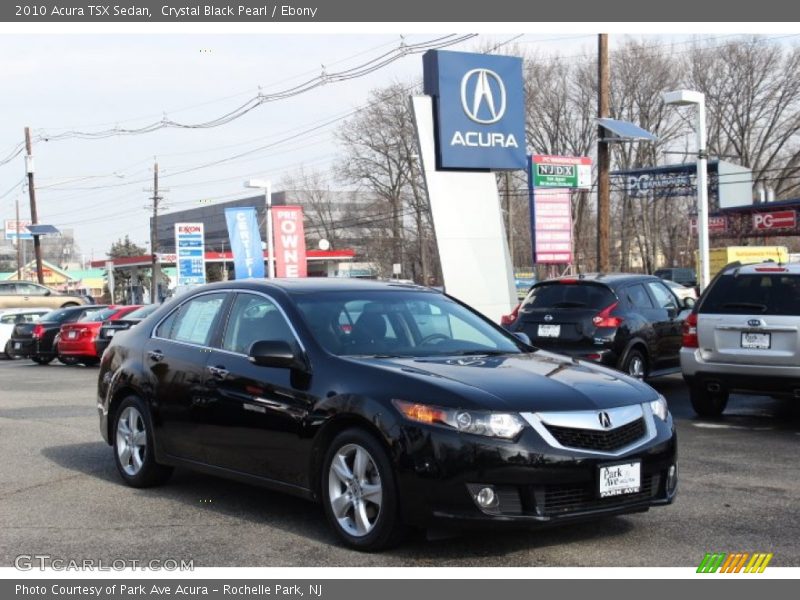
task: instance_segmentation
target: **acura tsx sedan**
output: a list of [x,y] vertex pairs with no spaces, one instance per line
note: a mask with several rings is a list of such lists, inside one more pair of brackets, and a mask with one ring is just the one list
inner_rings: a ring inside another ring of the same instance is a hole
[[408,527],[442,529],[507,525],[514,527],[538,526],[642,511],[673,502],[677,487],[676,436],[665,399],[645,383],[605,367],[537,349],[450,296],[435,290],[407,284],[351,280],[297,279],[223,282],[202,286],[161,307],[122,337],[115,337],[103,355],[97,388],[101,435],[111,446],[121,478],[134,488],[164,483],[176,466],[262,485],[321,503],[332,528],[345,544],[360,550],[377,550],[398,542]]

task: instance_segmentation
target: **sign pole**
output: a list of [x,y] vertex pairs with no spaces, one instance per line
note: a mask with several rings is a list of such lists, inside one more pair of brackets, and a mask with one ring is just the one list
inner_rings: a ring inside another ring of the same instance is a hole
[[20,238],[20,229],[19,206],[19,197],[17,197],[15,202],[16,208],[16,238],[17,270],[17,279],[18,281],[22,279],[22,262],[21,245],[22,241]]
[[534,272],[536,268],[536,224],[535,213],[534,192],[533,160],[533,156],[528,156],[527,176],[528,180],[530,225],[531,239],[532,265]]

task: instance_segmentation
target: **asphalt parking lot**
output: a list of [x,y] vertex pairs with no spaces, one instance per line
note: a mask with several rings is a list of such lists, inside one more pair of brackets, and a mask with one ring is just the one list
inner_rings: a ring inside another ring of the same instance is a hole
[[318,506],[280,493],[180,470],[164,488],[134,490],[120,483],[110,449],[99,436],[95,404],[96,368],[36,365],[26,360],[0,362],[0,566],[11,566],[18,554],[46,554],[65,559],[194,560],[195,566],[696,566],[706,552],[774,552],[773,566],[800,566],[800,523],[797,504],[800,493],[797,460],[800,443],[800,403],[734,395],[722,420],[706,422],[693,416],[683,381],[675,375],[653,383],[666,397],[678,423],[680,492],[674,505],[640,514],[535,532],[482,533],[429,541],[419,535],[387,553],[369,555],[350,551],[337,543]]

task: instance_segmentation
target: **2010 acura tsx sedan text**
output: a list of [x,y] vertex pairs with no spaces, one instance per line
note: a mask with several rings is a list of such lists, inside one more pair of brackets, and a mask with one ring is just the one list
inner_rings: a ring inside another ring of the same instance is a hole
[[673,502],[677,486],[676,437],[665,399],[646,384],[604,367],[536,349],[453,298],[434,290],[418,286],[353,280],[296,279],[223,282],[200,287],[165,304],[136,327],[113,340],[103,356],[97,389],[101,434],[113,448],[118,471],[129,486],[144,487],[164,482],[174,466],[186,467],[262,485],[320,502],[333,529],[345,543],[360,550],[376,550],[398,542],[406,527],[534,526],[634,512]]

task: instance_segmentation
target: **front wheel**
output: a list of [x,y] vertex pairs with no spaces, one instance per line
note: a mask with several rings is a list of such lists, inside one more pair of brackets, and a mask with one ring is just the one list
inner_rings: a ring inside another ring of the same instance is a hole
[[171,476],[172,468],[155,462],[152,423],[148,409],[143,400],[135,396],[129,396],[122,401],[115,413],[113,442],[115,463],[119,472],[126,484],[139,488],[155,486],[165,482]]
[[727,405],[729,397],[729,393],[724,390],[713,392],[698,385],[691,385],[689,391],[691,404],[696,413],[701,417],[714,418],[721,416]]
[[392,467],[386,452],[378,441],[364,430],[355,428],[342,431],[332,442],[324,459],[321,477],[322,498],[325,512],[329,522],[336,533],[348,546],[360,551],[377,551],[398,543],[402,537],[403,527],[399,517],[397,491]]
[[79,304],[75,302],[67,302],[60,307],[63,308],[67,308],[72,307],[79,306]]

